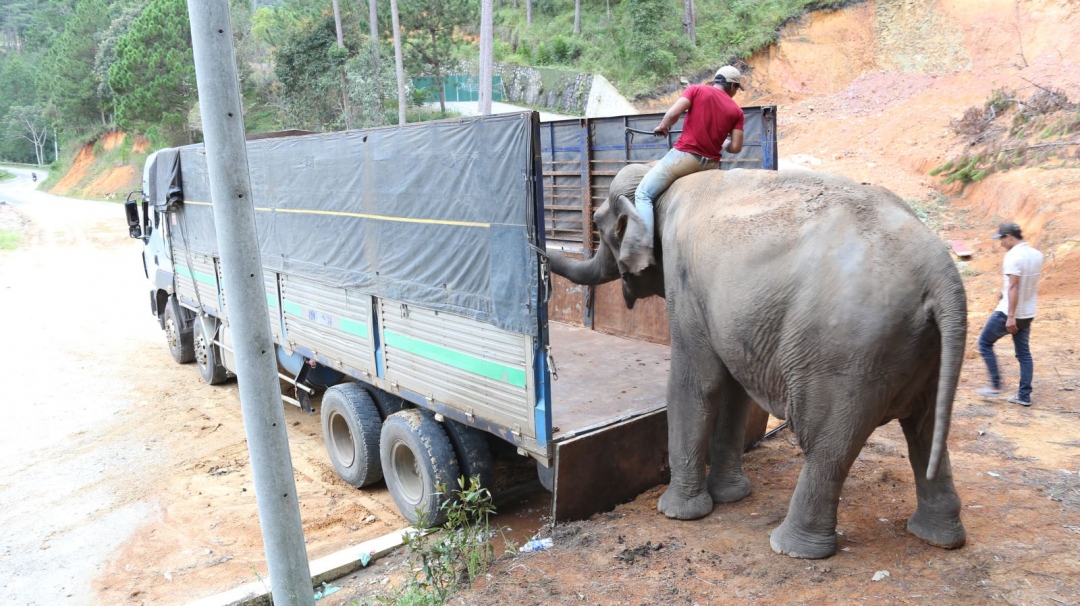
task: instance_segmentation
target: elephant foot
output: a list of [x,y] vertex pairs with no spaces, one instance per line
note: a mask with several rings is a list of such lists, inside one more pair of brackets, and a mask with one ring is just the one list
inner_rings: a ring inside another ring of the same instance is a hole
[[721,479],[710,476],[708,482],[708,491],[712,499],[713,503],[731,503],[736,502],[748,496],[751,492],[751,486],[749,480],[745,475],[740,474],[732,478]]
[[658,510],[669,518],[685,520],[692,520],[701,518],[711,513],[713,506],[713,501],[708,492],[704,492],[697,496],[687,499],[679,497],[674,490],[668,488],[658,501]]
[[966,541],[966,531],[958,515],[941,515],[923,514],[921,508],[917,508],[916,513],[908,520],[907,528],[909,532],[933,546],[949,549],[953,549],[963,546]]
[[793,529],[786,518],[783,523],[770,533],[770,545],[775,552],[788,555],[793,558],[816,559],[826,558],[834,555],[838,547],[838,540],[835,531],[825,534],[811,534]]

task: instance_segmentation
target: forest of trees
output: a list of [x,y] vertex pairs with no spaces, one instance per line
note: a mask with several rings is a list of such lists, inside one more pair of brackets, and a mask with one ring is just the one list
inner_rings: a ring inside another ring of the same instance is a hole
[[[413,77],[428,76],[440,84],[446,75],[483,71],[477,60],[481,29],[481,2],[493,3],[494,61],[527,65],[552,65],[604,74],[629,95],[644,93],[679,76],[689,77],[754,51],[773,39],[781,23],[807,8],[843,4],[839,0],[231,0],[237,56],[249,132],[284,129],[330,130],[396,123],[408,108],[410,120],[439,115],[439,111],[416,109],[429,92],[408,89],[399,96],[394,41],[397,32],[406,85]],[[186,0],[6,0],[0,19],[0,160],[48,164],[66,142],[90,140],[108,130],[119,129],[144,134],[155,147],[197,141],[200,127]]]

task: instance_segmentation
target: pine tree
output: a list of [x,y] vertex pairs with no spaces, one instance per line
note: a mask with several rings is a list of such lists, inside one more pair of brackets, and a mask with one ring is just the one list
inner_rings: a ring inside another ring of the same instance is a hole
[[197,99],[189,19],[185,0],[151,0],[118,42],[116,48],[116,61],[109,69],[109,84],[116,94],[116,123],[126,128],[159,124],[174,138],[184,132],[186,115]]
[[455,29],[475,22],[478,7],[474,0],[401,0],[398,4],[401,11],[400,17],[403,30],[406,34],[405,43],[408,53],[408,58],[414,73],[428,73],[434,76],[439,96],[441,111],[445,113],[445,92],[442,79],[444,70],[454,44],[453,36]]
[[33,58],[24,53],[0,53],[0,159],[17,162],[28,162],[36,159],[36,151],[28,140],[21,137],[17,129],[9,128],[13,117],[11,109],[18,107],[32,106],[38,97],[35,84]]
[[60,122],[77,130],[103,120],[101,99],[98,94],[98,84],[94,70],[98,47],[98,34],[107,28],[110,22],[106,0],[79,0],[63,31],[45,54],[39,74],[39,88],[47,103],[54,107]]
[[94,65],[94,79],[97,89],[96,93],[99,101],[105,123],[112,123],[116,96],[115,92],[109,83],[109,70],[116,61],[116,49],[119,41],[129,29],[133,21],[142,11],[142,7],[137,4],[123,7],[120,12],[98,36],[99,40]]
[[308,27],[295,32],[275,53],[275,73],[281,85],[281,92],[285,101],[286,118],[289,126],[315,130],[331,130],[345,127],[342,99],[345,89],[341,77],[350,52],[348,48],[338,47],[334,18],[325,17]]

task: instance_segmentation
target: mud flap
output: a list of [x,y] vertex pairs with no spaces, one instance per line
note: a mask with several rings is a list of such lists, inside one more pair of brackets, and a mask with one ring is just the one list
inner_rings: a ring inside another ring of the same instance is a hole
[[[556,523],[587,519],[594,514],[612,510],[618,505],[629,501],[650,488],[671,481],[668,463],[666,408],[659,409],[556,443],[552,515]],[[765,433],[769,417],[768,413],[755,404],[751,407],[743,447],[749,449],[760,441]]]
[[669,481],[666,410],[660,409],[557,443],[555,449],[555,478],[553,494],[553,516],[556,523],[585,519],[596,513],[611,510],[619,504],[629,501],[646,490]]

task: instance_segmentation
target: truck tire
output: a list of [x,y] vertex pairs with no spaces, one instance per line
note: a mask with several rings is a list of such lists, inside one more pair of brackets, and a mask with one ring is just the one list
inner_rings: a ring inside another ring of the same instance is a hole
[[340,477],[354,487],[361,488],[377,482],[383,478],[383,470],[380,461],[379,445],[382,423],[376,405],[364,387],[356,383],[344,383],[328,388],[322,398],[321,417],[324,442],[332,463]]
[[179,305],[171,296],[167,302],[164,314],[164,328],[167,344],[171,354],[175,361],[180,364],[185,364],[195,360],[194,337],[194,331],[190,329],[184,331],[184,324]]
[[217,346],[213,344],[213,334],[208,332],[207,323],[198,318],[195,323],[194,336],[194,357],[203,381],[211,385],[215,385],[225,382],[228,378],[228,371],[219,359],[219,353]]
[[[473,477],[478,477],[480,486],[491,491],[494,485],[494,463],[487,440],[481,431],[447,418],[442,424],[454,448],[458,461],[461,474],[465,479],[465,487],[468,488]],[[455,481],[454,489],[458,487]]]
[[373,399],[382,419],[384,420],[391,415],[407,408],[405,400],[384,390],[374,386],[368,385],[367,389]]
[[[431,416],[415,409],[406,409],[389,416],[383,424],[380,449],[384,476],[391,495],[401,514],[412,524],[426,523],[430,528],[446,523],[446,514],[442,506],[452,497],[460,471],[453,447],[442,425]],[[445,487],[446,491],[442,493],[438,487]]]

